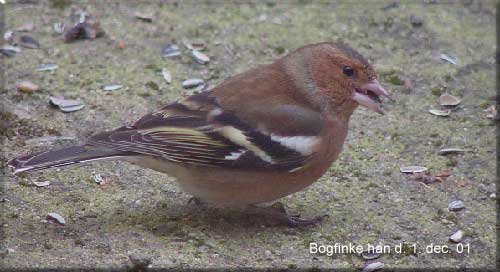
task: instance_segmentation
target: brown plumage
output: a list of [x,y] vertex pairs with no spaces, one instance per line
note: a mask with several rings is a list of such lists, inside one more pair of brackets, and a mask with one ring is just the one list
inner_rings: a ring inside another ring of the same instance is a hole
[[321,43],[302,47],[271,64],[253,69],[228,79],[212,89],[173,103],[143,117],[131,125],[90,137],[85,145],[38,153],[14,159],[9,162],[16,172],[31,171],[103,159],[120,159],[172,175],[187,192],[203,200],[225,206],[242,206],[272,201],[300,190],[318,180],[337,158],[342,149],[348,130],[348,121],[355,108],[360,104],[381,114],[379,94],[387,96],[387,92],[379,85],[372,67],[360,54],[345,44]]

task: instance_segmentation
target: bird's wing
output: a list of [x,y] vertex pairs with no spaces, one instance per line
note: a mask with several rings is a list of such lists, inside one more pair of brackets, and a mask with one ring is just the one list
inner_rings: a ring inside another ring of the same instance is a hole
[[[226,112],[220,105],[215,97],[210,96],[210,92],[204,92],[166,106],[158,111],[145,116],[130,126],[125,126],[113,131],[98,134],[90,138],[87,145],[97,147],[106,147],[121,151],[128,151],[157,157],[174,162],[239,169],[262,169],[284,171],[295,171],[303,167],[314,152],[314,147],[319,141],[318,133],[321,121],[320,117],[312,112],[296,106],[282,106],[271,109],[261,128],[250,125],[231,112]],[[289,125],[292,133],[302,131],[306,134],[278,134],[280,125],[269,126],[264,123],[274,123],[276,118],[284,120],[281,125]],[[301,130],[300,126],[308,126]]]

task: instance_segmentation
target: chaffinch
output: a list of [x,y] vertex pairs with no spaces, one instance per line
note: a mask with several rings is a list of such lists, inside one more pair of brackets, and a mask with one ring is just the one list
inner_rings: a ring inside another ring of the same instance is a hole
[[[270,202],[303,189],[321,177],[339,155],[347,135],[349,118],[357,106],[361,105],[381,114],[380,96],[388,96],[387,92],[382,88],[372,67],[363,56],[346,44],[340,43],[319,43],[301,47],[271,64],[256,68],[230,78],[216,87],[170,104],[141,118],[133,124],[91,136],[85,144],[33,154],[13,159],[8,164],[18,173],[106,159],[116,159],[123,160],[176,177],[179,184],[185,191],[202,200],[224,206],[242,206]],[[290,225],[308,224],[313,221],[288,216]]]

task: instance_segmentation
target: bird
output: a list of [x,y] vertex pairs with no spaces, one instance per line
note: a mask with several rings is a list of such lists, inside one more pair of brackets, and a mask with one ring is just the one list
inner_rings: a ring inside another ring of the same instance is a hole
[[[390,98],[389,93],[382,87],[372,66],[360,53],[344,42],[322,42],[303,46],[268,64],[257,67],[229,78],[213,88],[182,98],[144,116],[131,124],[90,136],[83,144],[18,157],[7,162],[16,174],[57,167],[103,160],[120,160],[165,173],[175,178],[182,189],[197,200],[223,207],[256,207],[263,203],[270,203],[288,195],[302,190],[319,179],[338,157],[342,150],[348,131],[349,119],[358,105],[383,115],[381,96]],[[314,224],[322,220],[320,216],[310,219],[288,214],[280,202],[276,202],[272,211],[281,214],[289,226],[304,226]]]

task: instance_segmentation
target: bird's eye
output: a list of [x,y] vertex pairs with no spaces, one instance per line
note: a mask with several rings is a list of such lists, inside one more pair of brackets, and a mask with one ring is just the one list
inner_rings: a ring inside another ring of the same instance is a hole
[[343,69],[343,73],[349,77],[352,77],[354,74],[354,69],[352,67],[348,66],[344,66]]

